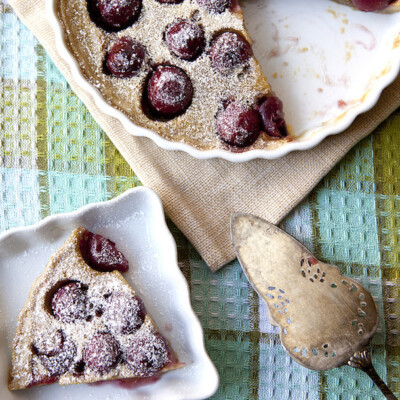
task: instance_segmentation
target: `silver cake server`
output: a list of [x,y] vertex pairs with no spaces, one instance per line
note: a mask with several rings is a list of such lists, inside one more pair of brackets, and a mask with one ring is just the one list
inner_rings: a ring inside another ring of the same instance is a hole
[[231,218],[231,238],[238,259],[247,277],[254,288],[267,304],[271,323],[279,327],[281,342],[288,354],[296,361],[305,367],[315,370],[327,370],[349,364],[366,372],[387,398],[393,400],[397,399],[384,382],[379,377],[372,364],[369,348],[369,344],[377,328],[379,317],[377,307],[370,293],[356,281],[342,275],[338,267],[318,261],[308,249],[284,231],[262,219],[248,214],[233,214]]

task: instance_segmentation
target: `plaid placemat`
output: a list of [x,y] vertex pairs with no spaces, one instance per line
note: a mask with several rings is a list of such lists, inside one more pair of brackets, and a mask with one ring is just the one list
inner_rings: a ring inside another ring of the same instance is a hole
[[[71,211],[89,203],[108,200],[141,183],[71,89],[34,37],[19,21],[8,4],[0,0],[0,219],[0,232],[12,227],[32,224],[51,214]],[[373,361],[378,373],[400,397],[400,364],[399,308],[400,272],[399,258],[400,184],[400,109],[386,121],[370,136],[357,145],[299,206],[282,222],[282,228],[300,240],[323,261],[338,265],[343,273],[357,279],[371,291],[379,307],[381,318],[378,331],[372,343]],[[204,328],[207,349],[220,374],[220,388],[213,398],[218,400],[233,399],[384,399],[368,377],[360,371],[346,367],[322,373],[307,370],[291,360],[281,346],[276,329],[269,324],[266,307],[251,288],[236,261],[213,273],[178,229],[169,223],[177,243],[180,265],[190,285],[192,305]]]

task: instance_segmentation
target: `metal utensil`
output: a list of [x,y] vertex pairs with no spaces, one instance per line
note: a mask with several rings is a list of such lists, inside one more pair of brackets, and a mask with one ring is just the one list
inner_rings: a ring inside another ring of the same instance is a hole
[[379,317],[377,307],[370,293],[356,281],[342,275],[338,267],[318,261],[308,249],[284,231],[262,219],[248,214],[233,214],[231,218],[231,239],[239,261],[247,277],[254,288],[267,304],[271,323],[279,327],[282,345],[292,358],[305,367],[315,370],[327,370],[347,364],[366,372],[386,397],[392,400],[396,398],[387,386],[379,377],[372,364],[368,346],[377,328]]

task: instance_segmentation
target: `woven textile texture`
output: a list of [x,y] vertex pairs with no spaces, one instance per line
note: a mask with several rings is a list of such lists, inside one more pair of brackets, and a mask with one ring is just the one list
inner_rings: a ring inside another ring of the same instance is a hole
[[[49,214],[72,211],[88,203],[108,200],[141,183],[68,85],[35,38],[19,21],[8,4],[2,1],[0,5],[0,233],[12,227],[34,224]],[[343,274],[357,279],[371,291],[377,303],[381,316],[378,330],[371,345],[374,365],[380,375],[400,397],[400,338],[399,334],[400,250],[399,244],[400,198],[400,109],[371,135],[357,145],[282,223],[281,227],[305,244],[319,259],[339,266]],[[266,306],[249,285],[237,261],[230,263],[216,273],[212,272],[179,230],[168,223],[177,243],[180,266],[190,285],[192,305],[204,328],[207,349],[220,374],[220,386],[213,398],[218,400],[267,399],[279,400],[288,399],[384,399],[368,377],[360,371],[346,367],[322,373],[307,370],[291,360],[281,346],[277,329],[269,324]],[[4,385],[7,377],[1,377]]]

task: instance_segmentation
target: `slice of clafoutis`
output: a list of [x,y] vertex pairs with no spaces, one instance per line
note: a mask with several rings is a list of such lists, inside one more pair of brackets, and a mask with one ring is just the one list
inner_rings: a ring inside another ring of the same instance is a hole
[[51,258],[43,273],[38,277],[32,286],[27,301],[18,315],[16,331],[12,346],[12,363],[8,386],[10,390],[21,389],[58,382],[62,385],[114,380],[118,379],[128,383],[132,381],[157,379],[161,374],[173,369],[181,368],[183,364],[178,362],[168,342],[161,334],[153,321],[146,311],[144,304],[121,274],[128,270],[128,262],[122,253],[117,250],[114,243],[100,235],[93,234],[81,226],[73,232],[62,247]]
[[257,149],[272,149],[280,146],[291,140],[284,118],[282,102],[273,94],[260,66],[253,53],[250,37],[244,26],[243,15],[237,0],[56,0],[57,15],[63,29],[65,42],[78,63],[85,78],[98,88],[105,100],[128,116],[135,124],[149,129],[169,141],[184,143],[201,150],[222,149],[235,152]]

